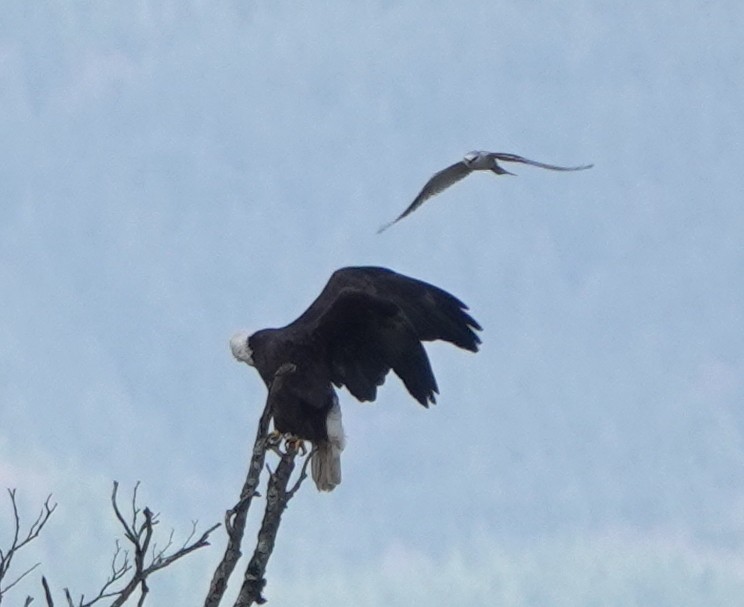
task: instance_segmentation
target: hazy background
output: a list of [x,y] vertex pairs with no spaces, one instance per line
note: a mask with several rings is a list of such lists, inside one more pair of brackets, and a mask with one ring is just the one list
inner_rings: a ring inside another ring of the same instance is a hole
[[[227,342],[234,330],[284,325],[306,308],[335,268],[349,264],[382,264],[442,286],[466,301],[484,328],[482,351],[475,356],[438,343],[428,348],[442,393],[437,406],[426,412],[391,377],[372,406],[341,395],[348,438],[342,487],[326,496],[305,485],[286,514],[265,589],[271,605],[738,606],[744,593],[744,204],[744,9],[740,2],[326,2],[320,3],[212,1],[30,2],[2,2],[0,21],[0,487],[16,487],[28,519],[50,491],[60,508],[24,562],[39,561],[54,588],[90,593],[105,579],[117,529],[108,500],[114,478],[127,490],[140,479],[145,502],[182,538],[196,518],[203,527],[220,520],[237,499],[265,390],[256,373],[232,361]],[[510,152],[556,164],[596,163],[592,171],[564,174],[511,164],[518,177],[471,176],[380,236],[374,230],[404,209],[429,176],[474,148]],[[213,545],[153,578],[149,605],[200,604],[225,542],[219,529]],[[10,595],[16,603],[40,589],[36,572]],[[0,497],[0,546],[8,541],[9,502]]]

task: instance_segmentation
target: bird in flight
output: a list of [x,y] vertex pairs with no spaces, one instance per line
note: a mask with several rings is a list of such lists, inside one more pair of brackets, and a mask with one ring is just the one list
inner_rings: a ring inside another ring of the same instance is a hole
[[591,168],[593,164],[570,167],[557,166],[530,160],[514,154],[482,151],[471,151],[465,155],[462,160],[438,172],[432,176],[409,206],[396,219],[378,228],[379,234],[414,211],[426,201],[477,170],[490,171],[498,175],[508,174],[515,175],[499,165],[497,161],[520,163],[556,171],[576,171]]
[[344,386],[359,401],[375,401],[377,390],[391,370],[399,377],[412,397],[425,407],[435,402],[437,384],[422,341],[442,340],[476,353],[480,340],[476,332],[481,326],[466,312],[467,306],[451,294],[435,286],[381,267],[348,267],[335,271],[318,297],[299,318],[282,328],[261,330],[249,335],[243,332],[235,334],[230,341],[232,353],[236,359],[256,368],[266,386],[276,432],[291,436],[288,440],[307,440],[314,444],[311,463],[312,476],[319,490],[330,491],[341,482],[340,454],[346,444],[335,387]]

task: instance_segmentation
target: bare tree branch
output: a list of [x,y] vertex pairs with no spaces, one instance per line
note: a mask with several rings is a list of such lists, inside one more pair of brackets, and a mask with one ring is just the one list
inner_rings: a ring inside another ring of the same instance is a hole
[[[88,600],[81,594],[79,601],[75,602],[68,588],[63,588],[68,607],[90,607],[105,599],[113,599],[109,607],[119,607],[131,598],[139,591],[137,602],[139,606],[143,605],[149,590],[147,581],[150,575],[171,565],[176,561],[196,550],[209,545],[209,535],[219,527],[219,523],[212,526],[195,539],[197,523],[193,522],[192,531],[180,549],[169,553],[173,540],[173,530],[164,548],[157,549],[153,540],[155,526],[159,524],[158,516],[147,507],[140,509],[137,505],[138,482],[133,489],[131,505],[131,520],[127,520],[120,510],[118,496],[118,482],[114,481],[111,500],[115,516],[122,528],[124,537],[131,546],[132,558],[129,551],[122,548],[118,538],[115,543],[115,548],[110,567],[110,574],[97,593],[92,599]],[[42,579],[48,607],[54,607],[52,596],[46,578]]]
[[297,479],[292,488],[287,491],[287,502],[294,496],[303,482],[307,477],[307,468],[311,461],[311,460],[315,453],[316,449],[314,448],[305,460],[301,468],[300,473]]
[[273,551],[283,512],[306,476],[306,468],[312,454],[306,458],[299,477],[292,487],[288,489],[291,476],[295,466],[295,459],[298,453],[298,449],[295,443],[287,441],[285,451],[280,453],[280,460],[275,472],[270,472],[267,484],[266,506],[262,523],[258,535],[255,549],[246,569],[238,597],[234,603],[234,607],[247,607],[254,604],[264,604],[266,600],[262,594],[266,581],[264,576],[269,559]]
[[243,606],[266,602],[261,593],[266,582],[264,578],[265,570],[273,549],[282,514],[288,502],[295,494],[306,477],[307,467],[312,453],[306,459],[301,469],[299,477],[288,491],[288,484],[295,466],[295,461],[300,443],[288,441],[283,452],[269,437],[269,426],[271,419],[270,399],[268,399],[260,418],[246,478],[242,488],[239,500],[233,508],[227,511],[225,519],[228,540],[225,552],[213,575],[205,602],[203,607],[218,607],[224,596],[230,578],[238,561],[242,557],[241,547],[248,513],[254,496],[259,496],[258,490],[261,474],[264,468],[267,451],[272,450],[279,456],[280,460],[275,472],[269,471],[269,479],[267,483],[267,501],[263,519],[252,558],[245,573],[240,593],[235,605]]
[[45,597],[47,605],[47,607],[54,607],[54,605],[50,589],[46,578],[42,575],[42,585],[45,593]]
[[[117,502],[118,482],[114,480],[111,499],[114,512],[124,530],[124,535],[129,541],[134,543],[136,540],[133,530],[126,521],[120,511]],[[133,491],[135,496],[139,482],[137,482]],[[136,522],[136,519],[132,522]]]
[[[265,572],[275,544],[283,512],[306,478],[307,469],[314,452],[306,457],[295,480],[290,484],[296,465],[296,455],[306,453],[301,442],[286,440],[282,451],[281,441],[271,440],[268,430],[271,419],[269,399],[260,417],[248,470],[238,501],[224,516],[228,539],[224,554],[213,575],[204,607],[218,607],[224,596],[229,580],[242,553],[241,549],[248,513],[255,496],[260,496],[258,489],[268,450],[274,451],[280,460],[274,472],[268,469],[266,505],[256,544],[244,575],[235,607],[245,607],[266,602],[262,592],[266,583]],[[215,524],[197,537],[197,523],[193,521],[191,531],[179,549],[172,552],[174,534],[172,530],[162,548],[155,540],[155,527],[160,523],[158,514],[146,507],[142,509],[137,505],[139,482],[132,488],[131,513],[124,514],[119,506],[118,482],[114,482],[111,497],[112,508],[130,550],[124,549],[117,538],[108,576],[94,597],[88,600],[82,594],[76,602],[69,589],[63,588],[67,607],[90,607],[106,599],[112,600],[109,607],[120,607],[137,594],[137,605],[142,607],[149,592],[148,577],[198,549],[209,545],[209,535],[221,525]],[[58,505],[51,503],[51,494],[46,500],[38,516],[25,534],[21,532],[21,523],[14,490],[9,490],[14,519],[13,538],[9,548],[0,550],[0,583],[7,574],[15,554],[38,536]],[[0,604],[5,593],[39,565],[36,564],[21,574],[11,583],[0,587]],[[46,578],[41,579],[47,607],[54,607],[53,596]],[[23,607],[28,607],[34,599],[29,596]]]
[[225,514],[225,526],[228,536],[228,540],[225,552],[213,575],[207,595],[203,607],[217,607],[220,603],[227,588],[228,582],[238,561],[242,555],[241,548],[248,512],[254,496],[258,495],[257,491],[265,460],[268,431],[271,415],[271,409],[268,399],[259,421],[256,436],[246,479],[242,488],[239,501]]
[[18,583],[27,575],[37,568],[41,563],[37,562],[17,577],[14,581],[10,583],[2,589],[2,593],[4,594],[12,588]]
[[13,515],[13,538],[9,547],[4,549],[0,548],[0,604],[2,602],[4,595],[29,573],[39,566],[38,562],[20,574],[12,581],[4,585],[2,583],[9,571],[14,558],[18,552],[31,542],[37,538],[56,508],[57,504],[51,504],[51,493],[46,499],[37,517],[31,524],[25,533],[21,532],[22,526],[17,502],[15,489],[8,489]]

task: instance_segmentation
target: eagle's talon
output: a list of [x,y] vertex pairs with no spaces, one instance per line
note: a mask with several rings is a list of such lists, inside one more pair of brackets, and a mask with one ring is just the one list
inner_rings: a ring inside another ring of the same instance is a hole
[[304,456],[308,452],[303,439],[291,433],[283,433],[275,430],[267,434],[266,439],[266,448],[274,452],[281,457],[291,451],[297,452]]
[[299,453],[303,456],[307,454],[307,449],[305,443],[303,439],[297,436],[290,433],[286,433],[283,437],[285,441],[285,449],[288,453],[290,449]]
[[266,439],[266,443],[268,447],[277,447],[281,441],[284,437],[281,433],[276,430],[273,430],[267,434]]

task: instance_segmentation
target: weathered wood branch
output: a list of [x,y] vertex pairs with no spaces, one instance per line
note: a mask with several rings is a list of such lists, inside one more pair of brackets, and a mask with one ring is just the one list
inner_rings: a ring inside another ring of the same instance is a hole
[[277,451],[280,456],[279,464],[274,472],[269,471],[269,478],[267,484],[266,506],[255,549],[246,569],[242,585],[237,599],[234,604],[235,607],[248,607],[254,604],[262,604],[267,602],[262,593],[266,583],[265,574],[269,559],[273,551],[283,512],[306,476],[306,466],[311,456],[306,458],[300,477],[291,489],[289,484],[295,465],[295,461],[298,451],[293,443],[288,442],[284,452]]
[[260,418],[246,478],[241,491],[239,501],[225,514],[225,527],[228,537],[227,545],[224,554],[213,575],[203,607],[217,607],[223,599],[230,578],[238,561],[242,557],[241,546],[248,514],[254,496],[258,495],[258,487],[265,460],[267,447],[267,440],[271,415],[270,405],[268,399]]
[[242,554],[241,549],[248,513],[255,496],[259,496],[258,489],[268,450],[274,451],[280,458],[276,471],[269,471],[265,511],[254,552],[246,570],[238,599],[234,605],[246,606],[265,602],[262,593],[265,582],[265,570],[274,547],[282,514],[288,502],[295,494],[306,477],[306,470],[312,454],[306,458],[298,478],[290,489],[289,484],[301,442],[288,441],[283,452],[276,440],[272,441],[268,433],[272,414],[269,398],[260,417],[248,470],[238,501],[234,507],[227,511],[225,519],[228,540],[225,552],[213,575],[205,602],[203,607],[218,607],[224,596],[231,576]]

